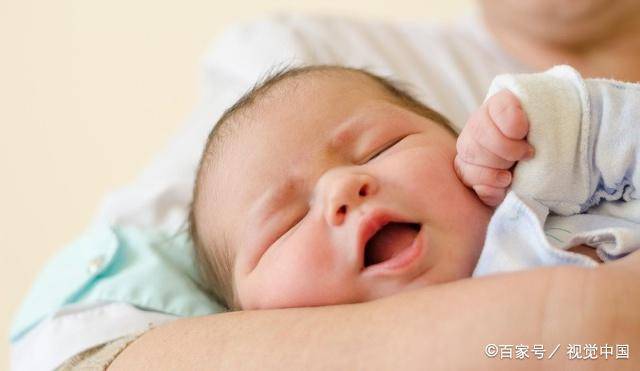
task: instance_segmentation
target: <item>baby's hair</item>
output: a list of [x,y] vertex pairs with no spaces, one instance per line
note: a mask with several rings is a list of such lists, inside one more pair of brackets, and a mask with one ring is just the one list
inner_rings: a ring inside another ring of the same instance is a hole
[[237,116],[254,105],[258,99],[263,97],[275,86],[279,83],[305,74],[316,73],[346,72],[364,75],[377,83],[402,105],[410,110],[443,126],[455,136],[457,135],[449,121],[442,115],[421,103],[409,93],[400,87],[398,83],[365,70],[334,65],[313,65],[300,67],[286,67],[268,75],[255,85],[236,102],[224,112],[214,126],[208,137],[197,171],[191,206],[189,212],[189,233],[193,241],[198,270],[205,287],[216,300],[230,310],[240,310],[234,289],[233,266],[233,252],[224,238],[213,246],[207,246],[199,230],[196,218],[196,209],[200,195],[205,171],[216,165],[216,161],[221,158],[221,149],[224,139],[232,128],[227,128],[233,121],[235,128],[239,120],[233,120]]

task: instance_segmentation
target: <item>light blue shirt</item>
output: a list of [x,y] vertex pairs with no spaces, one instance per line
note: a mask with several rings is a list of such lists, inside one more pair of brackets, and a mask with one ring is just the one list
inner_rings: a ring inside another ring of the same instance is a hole
[[220,312],[224,309],[209,297],[201,287],[197,274],[192,245],[186,233],[170,234],[158,230],[119,226],[113,227],[101,223],[93,226],[73,243],[59,253],[50,261],[37,278],[12,324],[10,341],[16,341],[38,323],[66,305],[73,304],[111,302],[124,302],[146,310],[181,316],[197,316]]

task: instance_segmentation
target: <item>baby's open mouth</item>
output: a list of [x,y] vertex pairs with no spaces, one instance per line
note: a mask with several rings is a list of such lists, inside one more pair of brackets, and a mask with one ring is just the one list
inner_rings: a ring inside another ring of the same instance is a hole
[[410,246],[411,246],[422,226],[417,223],[393,222],[389,222],[379,229],[366,243],[364,255],[364,268],[390,260]]

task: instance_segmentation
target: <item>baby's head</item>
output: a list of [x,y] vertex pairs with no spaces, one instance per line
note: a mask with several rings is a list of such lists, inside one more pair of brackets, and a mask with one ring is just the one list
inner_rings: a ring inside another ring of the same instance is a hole
[[470,276],[480,253],[490,212],[458,179],[453,168],[456,136],[444,117],[423,105],[385,79],[361,70],[332,66],[318,66],[292,69],[276,74],[249,92],[224,114],[211,132],[198,170],[190,219],[191,230],[203,279],[218,299],[232,309],[283,308],[361,302],[432,284],[446,282]]

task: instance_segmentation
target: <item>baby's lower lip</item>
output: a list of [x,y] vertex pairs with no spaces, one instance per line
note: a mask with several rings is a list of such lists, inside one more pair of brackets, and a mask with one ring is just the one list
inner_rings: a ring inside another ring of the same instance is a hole
[[383,262],[366,267],[363,271],[363,275],[394,274],[400,273],[412,267],[414,262],[416,262],[423,253],[424,248],[422,234],[422,229],[416,236],[411,245],[395,256]]

